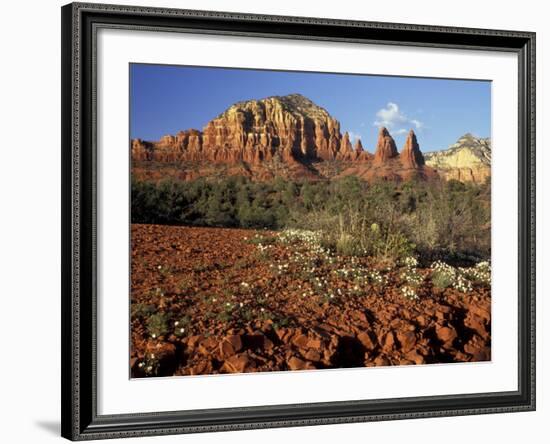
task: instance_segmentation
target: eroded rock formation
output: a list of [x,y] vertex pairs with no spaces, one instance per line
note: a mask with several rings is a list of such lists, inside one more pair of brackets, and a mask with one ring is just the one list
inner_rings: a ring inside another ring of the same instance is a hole
[[[341,175],[356,175],[367,180],[402,180],[414,177],[429,178],[439,176],[448,179],[483,181],[490,173],[490,143],[485,139],[476,139],[470,135],[463,136],[448,152],[434,153],[425,161],[414,132],[410,131],[400,154],[397,149],[396,144],[386,127],[380,128],[374,155],[364,149],[360,139],[356,139],[353,146],[349,133],[341,134],[339,122],[324,109],[298,93],[285,96],[275,96],[262,99],[238,102],[206,124],[203,130],[191,129],[164,136],[157,141],[131,140],[131,158],[140,164],[134,172],[150,179],[159,178],[164,174],[171,175],[183,180],[191,180],[202,176],[216,174],[215,165],[223,165],[224,174],[243,175],[259,180],[268,180],[278,176],[290,177],[329,178]],[[148,161],[155,161],[148,171]],[[162,174],[159,169],[164,163],[165,167]]]
[[393,158],[398,156],[398,153],[395,142],[394,140],[385,127],[381,127],[379,131],[378,139],[374,156],[374,164],[382,164]]
[[417,168],[424,165],[425,161],[418,144],[416,136],[413,130],[410,130],[400,155],[401,162],[405,168]]
[[132,155],[135,160],[206,160],[215,162],[230,163],[241,161],[254,164],[277,157],[286,162],[324,160],[335,160],[342,149],[352,151],[348,135],[345,141],[341,135],[339,122],[330,116],[326,110],[318,106],[302,95],[292,95],[240,102],[233,105],[206,125],[202,132],[195,130],[180,131],[176,136],[170,135],[164,136],[157,142],[147,143],[137,139],[132,142]]
[[437,170],[441,177],[447,180],[453,179],[466,182],[484,183],[491,175],[491,141],[487,138],[478,138],[468,133],[459,138],[457,142],[449,147],[448,149],[425,154],[426,164]]

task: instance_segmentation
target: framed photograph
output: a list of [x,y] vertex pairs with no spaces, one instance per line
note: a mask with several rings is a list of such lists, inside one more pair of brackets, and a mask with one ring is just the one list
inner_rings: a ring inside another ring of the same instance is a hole
[[526,32],[74,3],[62,7],[62,436],[78,440],[535,410],[535,34]]

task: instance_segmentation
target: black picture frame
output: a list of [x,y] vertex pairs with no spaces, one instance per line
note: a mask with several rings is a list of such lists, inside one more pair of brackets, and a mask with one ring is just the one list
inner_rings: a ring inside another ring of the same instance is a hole
[[[535,410],[535,33],[526,32],[294,17],[78,3],[62,6],[62,129],[62,437],[77,440],[309,425],[525,411]],[[96,32],[100,27],[168,31],[358,43],[368,43],[511,52],[517,54],[519,70],[519,134],[518,145],[519,173],[518,193],[519,203],[518,332],[518,391],[322,403],[109,415],[97,415],[96,346],[96,149],[95,68]]]

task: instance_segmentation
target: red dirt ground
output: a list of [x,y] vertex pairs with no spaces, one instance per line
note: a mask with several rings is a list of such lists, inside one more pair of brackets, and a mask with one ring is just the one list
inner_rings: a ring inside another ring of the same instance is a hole
[[132,229],[131,323],[131,351],[130,362],[133,377],[294,370],[477,361],[490,360],[490,323],[491,301],[489,288],[477,285],[467,294],[448,288],[444,290],[434,289],[428,277],[429,269],[417,269],[424,279],[417,290],[418,300],[405,299],[400,290],[402,269],[379,270],[386,283],[378,284],[365,279],[366,271],[377,269],[368,260],[320,253],[305,243],[284,244],[278,241],[278,233],[242,229],[204,228],[133,224]]

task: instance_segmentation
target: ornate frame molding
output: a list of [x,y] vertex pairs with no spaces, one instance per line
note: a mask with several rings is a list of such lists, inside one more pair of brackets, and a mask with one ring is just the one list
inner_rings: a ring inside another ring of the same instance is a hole
[[[524,411],[535,410],[535,33],[526,32],[296,17],[78,3],[73,3],[62,7],[62,322],[62,436],[72,440],[80,440],[326,424]],[[179,32],[208,33],[259,37],[403,45],[515,52],[519,63],[519,234],[519,372],[518,391],[512,392],[341,402],[137,414],[97,415],[96,356],[96,148],[95,131],[96,119],[95,50],[96,32],[99,27]]]

